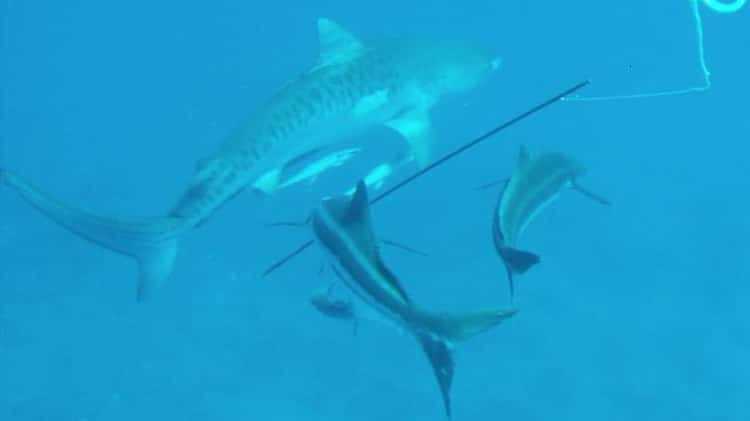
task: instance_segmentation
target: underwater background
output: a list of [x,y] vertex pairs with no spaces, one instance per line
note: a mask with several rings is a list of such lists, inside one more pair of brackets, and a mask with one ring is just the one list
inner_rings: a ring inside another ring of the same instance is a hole
[[[541,255],[543,263],[518,278],[514,303],[520,313],[495,329],[457,347],[453,399],[455,420],[639,419],[750,420],[750,325],[747,321],[750,298],[750,177],[748,173],[750,9],[724,16],[702,7],[706,59],[714,82],[708,92],[634,100],[558,103],[419,179],[372,208],[376,233],[430,253],[426,258],[384,248],[384,257],[416,300],[432,309],[460,310],[510,304],[505,271],[492,246],[491,217],[498,190],[474,191],[476,186],[510,175],[522,144],[533,154],[559,151],[582,161],[589,171],[580,182],[613,202],[604,208],[569,190],[529,226],[521,245]],[[68,202],[97,212],[132,217],[164,214],[186,185],[197,160],[217,147],[229,130],[289,80],[313,64],[318,52],[316,18],[332,18],[365,42],[410,34],[471,41],[503,58],[502,68],[478,89],[442,102],[432,112],[439,151],[445,153],[540,101],[584,79],[592,79],[581,96],[632,94],[695,86],[703,82],[697,51],[695,21],[688,1],[654,2],[548,1],[270,2],[229,1],[187,2],[9,1],[2,4],[2,115],[0,167],[11,169]],[[48,221],[6,188],[0,195],[0,420],[403,420],[433,420],[445,417],[432,372],[412,338],[380,324],[364,322],[355,337],[348,325],[322,317],[309,303],[310,293],[332,281],[318,275],[322,260],[319,249],[306,252],[266,279],[258,275],[276,259],[312,235],[305,228],[265,228],[269,222],[304,220],[321,197],[355,183],[366,167],[333,170],[311,186],[295,186],[270,197],[242,194],[184,240],[171,279],[148,304],[135,303],[136,268],[132,261],[83,241]],[[397,134],[383,128],[362,135],[400,148]]]

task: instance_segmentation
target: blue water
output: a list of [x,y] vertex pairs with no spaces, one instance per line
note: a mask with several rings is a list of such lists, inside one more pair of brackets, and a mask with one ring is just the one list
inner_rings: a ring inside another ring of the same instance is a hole
[[[505,272],[491,245],[490,218],[497,191],[474,192],[473,187],[510,174],[522,143],[534,154],[557,150],[583,161],[589,172],[580,182],[614,202],[606,209],[569,190],[528,228],[522,246],[542,255],[542,263],[518,279],[515,303],[520,314],[497,328],[457,347],[453,396],[455,420],[706,420],[750,420],[750,323],[750,246],[747,106],[750,33],[750,10],[720,16],[703,8],[706,55],[714,86],[705,93],[630,101],[558,103],[415,182],[373,208],[375,229],[384,237],[429,251],[427,259],[385,248],[384,257],[416,300],[429,308],[455,310],[509,304]],[[186,186],[196,161],[214,149],[233,126],[287,81],[313,63],[318,52],[315,19],[329,16],[365,40],[412,34],[470,40],[503,57],[503,68],[476,91],[446,100],[433,110],[439,152],[445,152],[583,78],[592,78],[583,96],[639,93],[701,85],[695,26],[688,2],[600,2],[381,1],[368,3],[338,1],[260,3],[234,0],[207,2],[96,1],[30,2],[3,1],[1,164],[67,201],[101,213],[131,217],[163,214]],[[81,241],[35,212],[10,191],[0,190],[0,420],[435,420],[444,417],[439,394],[428,364],[411,337],[376,323],[364,323],[354,337],[349,326],[323,317],[307,302],[312,291],[331,280],[317,275],[322,259],[317,249],[306,253],[266,280],[258,275],[269,263],[311,235],[305,228],[264,228],[267,222],[304,219],[321,196],[331,192],[331,177],[309,188],[293,188],[267,198],[243,194],[186,237],[171,280],[149,304],[135,304],[136,267],[129,260]],[[381,129],[365,135],[398,143],[395,134]]]

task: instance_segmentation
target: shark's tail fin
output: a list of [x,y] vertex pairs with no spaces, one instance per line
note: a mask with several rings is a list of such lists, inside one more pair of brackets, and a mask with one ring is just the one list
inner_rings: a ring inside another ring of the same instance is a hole
[[450,391],[454,370],[454,363],[452,355],[452,343],[466,340],[491,328],[515,314],[517,310],[497,309],[490,309],[471,313],[459,314],[439,314],[419,311],[419,316],[422,320],[425,329],[418,331],[416,336],[431,365],[436,379],[439,385],[446,413],[449,419],[451,415],[451,408]]
[[89,241],[116,252],[133,257],[139,264],[139,280],[137,292],[137,301],[143,301],[149,298],[157,287],[167,279],[171,272],[178,248],[178,237],[189,227],[182,220],[168,217],[129,222],[98,216],[64,204],[10,172],[0,169],[0,184],[10,186],[26,201],[52,220],[75,234]]

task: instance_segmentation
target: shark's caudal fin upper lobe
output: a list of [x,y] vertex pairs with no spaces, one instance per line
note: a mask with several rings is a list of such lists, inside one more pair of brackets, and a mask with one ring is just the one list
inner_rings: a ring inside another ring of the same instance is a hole
[[167,279],[171,272],[178,248],[178,238],[187,228],[181,220],[174,218],[157,218],[139,221],[124,221],[98,216],[66,205],[17,176],[0,168],[0,183],[14,189],[22,198],[56,223],[79,236],[108,249],[133,257],[139,264],[139,279],[137,293],[138,302],[149,298],[157,287]]
[[438,382],[447,417],[451,417],[451,408],[450,391],[454,370],[454,363],[451,348],[451,343],[466,340],[490,329],[517,312],[512,309],[491,309],[471,313],[455,314],[445,314],[421,313],[430,332],[420,332],[415,335],[432,367],[435,377]]

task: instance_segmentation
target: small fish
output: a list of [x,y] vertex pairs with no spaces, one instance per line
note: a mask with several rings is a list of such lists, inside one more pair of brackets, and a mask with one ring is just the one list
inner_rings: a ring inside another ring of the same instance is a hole
[[335,284],[332,284],[323,291],[317,291],[311,296],[310,301],[314,308],[327,317],[334,319],[351,322],[353,326],[353,334],[357,334],[359,319],[356,314],[352,300],[339,298],[335,297],[333,291]]
[[[513,274],[522,274],[540,261],[539,255],[516,248],[516,244],[531,221],[548,205],[558,198],[561,191],[566,188],[571,188],[604,205],[610,204],[607,200],[581,187],[576,180],[585,173],[584,167],[572,159],[557,153],[544,154],[532,160],[525,147],[521,147],[516,168],[512,176],[504,181],[505,186],[497,201],[493,215],[492,234],[495,247],[506,268],[511,296],[514,294]],[[479,187],[484,188],[500,183],[496,182]]]
[[330,256],[331,267],[340,280],[365,304],[398,328],[413,335],[421,346],[433,369],[434,375],[439,385],[446,415],[451,416],[450,390],[454,371],[452,349],[455,342],[466,340],[495,326],[516,313],[514,309],[489,309],[463,314],[450,314],[425,310],[411,299],[398,278],[386,265],[380,255],[376,238],[371,225],[367,189],[364,181],[360,181],[353,195],[343,195],[325,199],[313,213],[311,220],[314,234],[321,246]]

